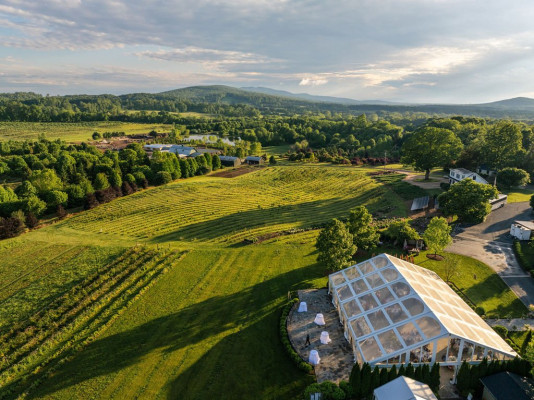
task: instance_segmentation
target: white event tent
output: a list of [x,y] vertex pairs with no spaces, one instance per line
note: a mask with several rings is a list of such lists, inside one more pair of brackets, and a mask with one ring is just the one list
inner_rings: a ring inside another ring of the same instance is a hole
[[329,276],[329,291],[344,328],[345,336],[353,348],[355,362],[383,366],[399,365],[410,362],[414,364],[438,362],[442,365],[458,367],[464,360],[470,363],[480,362],[484,358],[502,360],[512,359],[518,354],[434,272],[386,254],[382,254]]

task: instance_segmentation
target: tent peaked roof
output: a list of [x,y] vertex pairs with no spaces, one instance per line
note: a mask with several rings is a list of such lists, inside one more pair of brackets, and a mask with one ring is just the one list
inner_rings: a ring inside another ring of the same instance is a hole
[[467,305],[435,272],[386,254],[382,254],[330,275],[330,287],[339,301],[343,320],[348,322],[347,327],[365,361],[370,362],[377,362],[391,358],[429,343],[435,339],[452,335],[488,349],[500,352],[512,357],[516,355],[512,348]]
[[399,376],[399,377],[381,386],[374,390],[374,395],[377,400],[438,400],[428,385],[404,376]]

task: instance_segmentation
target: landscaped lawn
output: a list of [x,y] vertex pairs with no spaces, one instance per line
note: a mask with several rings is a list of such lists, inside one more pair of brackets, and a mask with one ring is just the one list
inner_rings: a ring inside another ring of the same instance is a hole
[[516,188],[516,189],[507,190],[503,190],[502,193],[509,195],[508,196],[507,202],[509,203],[530,201],[530,198],[534,195],[534,191],[530,189],[520,189]]
[[[463,292],[468,298],[478,306],[483,307],[488,316],[497,315],[500,317],[520,317],[527,313],[527,309],[523,304],[505,283],[489,266],[477,260],[466,256],[449,253],[443,253],[447,259],[451,260],[456,266],[455,274],[451,279]],[[415,258],[416,264],[434,271],[443,279],[446,280],[446,262],[433,260],[426,257],[427,252],[423,252]]]

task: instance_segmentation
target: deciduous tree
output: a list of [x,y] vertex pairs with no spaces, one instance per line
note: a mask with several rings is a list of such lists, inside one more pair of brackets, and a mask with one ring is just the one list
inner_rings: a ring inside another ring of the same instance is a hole
[[451,228],[447,222],[446,218],[438,217],[433,217],[423,235],[423,238],[428,248],[434,252],[434,255],[436,255],[438,251],[442,251],[447,245],[451,243],[452,239],[450,235]]
[[370,214],[365,206],[359,206],[350,211],[349,219],[347,224],[349,232],[352,234],[354,244],[358,249],[369,250],[376,246],[379,240],[379,235],[375,227],[372,225],[373,221],[372,215]]
[[426,126],[418,130],[407,139],[402,148],[403,155],[402,162],[413,165],[418,170],[425,171],[425,180],[429,179],[430,170],[435,167],[448,165],[460,156],[463,146],[461,141],[451,130]]

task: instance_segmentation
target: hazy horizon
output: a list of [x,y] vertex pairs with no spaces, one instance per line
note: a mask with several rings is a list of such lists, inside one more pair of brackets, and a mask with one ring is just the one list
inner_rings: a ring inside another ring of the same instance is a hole
[[264,87],[296,93],[350,98],[357,100],[384,100],[408,103],[475,104],[517,97],[534,97],[534,56],[531,45],[534,38],[531,22],[534,15],[534,4],[525,0],[514,1],[504,7],[500,1],[414,0],[355,1],[211,0],[152,1],[58,0],[35,2],[27,0],[4,0],[0,6],[0,92],[31,91],[43,94],[121,94],[137,92],[154,93],[183,87],[220,84],[235,87]]

